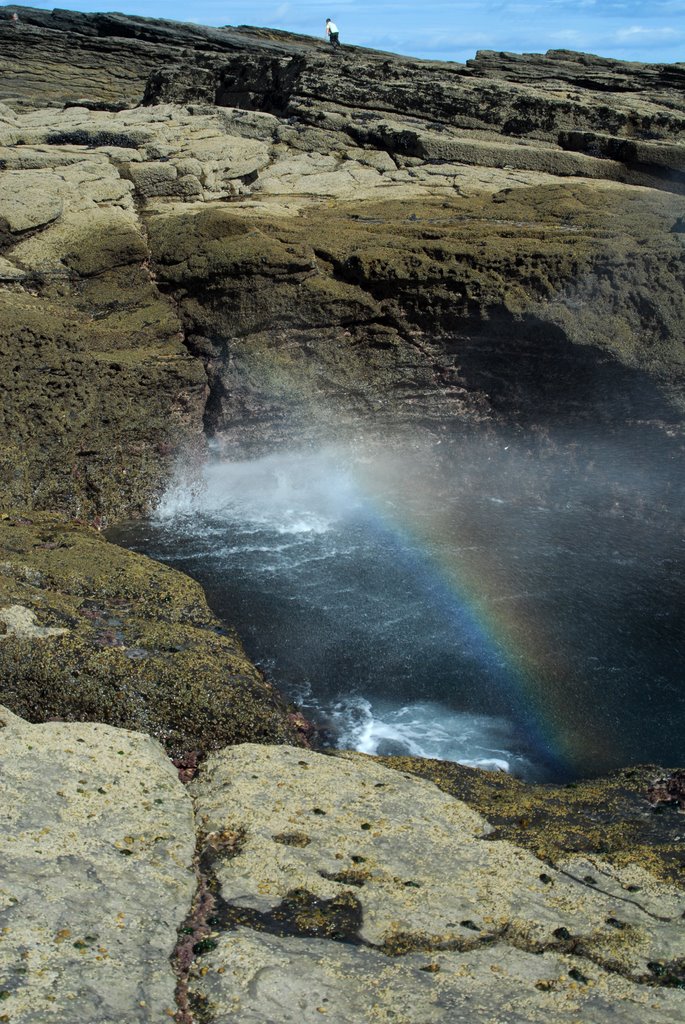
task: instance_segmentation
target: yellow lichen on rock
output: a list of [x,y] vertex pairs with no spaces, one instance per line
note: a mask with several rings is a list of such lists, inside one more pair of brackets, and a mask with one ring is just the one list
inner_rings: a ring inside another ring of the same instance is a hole
[[49,719],[103,721],[152,733],[175,755],[253,737],[276,742],[298,736],[287,706],[247,658],[236,635],[222,628],[209,610],[200,586],[181,573],[108,543],[101,534],[53,516],[34,514],[30,519],[0,519],[0,643],[0,701],[34,722]]

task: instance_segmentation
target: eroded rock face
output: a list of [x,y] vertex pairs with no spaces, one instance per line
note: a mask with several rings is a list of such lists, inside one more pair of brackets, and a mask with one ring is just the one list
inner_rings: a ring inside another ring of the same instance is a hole
[[[295,1005],[302,1020],[315,1021],[323,1014],[337,1021],[450,1021],[467,1012],[472,1021],[635,1020],[675,1021],[683,1011],[685,996],[674,986],[682,973],[682,892],[657,881],[642,869],[611,866],[599,858],[570,858],[556,868],[509,842],[495,839],[487,820],[431,785],[357,756],[332,758],[287,748],[241,746],[212,756],[191,788],[201,831],[201,863],[213,880],[215,932],[191,970],[190,996],[210,1020],[289,1021]],[[243,835],[240,845],[224,851],[215,838],[225,832]]]
[[54,118],[39,116],[21,146],[14,143],[16,121],[10,117],[0,127],[4,171],[0,208],[1,242],[5,255],[0,266],[0,357],[3,366],[4,396],[1,425],[0,488],[5,505],[63,509],[76,516],[139,515],[159,491],[179,449],[202,452],[201,424],[207,389],[205,370],[183,346],[181,325],[172,303],[156,287],[148,263],[148,248],[135,208],[132,183],[119,171],[110,153],[31,144],[28,138],[43,139],[55,134]]
[[170,962],[180,927],[196,887],[193,860],[195,841],[191,803],[161,747],[147,736],[95,724],[61,724],[29,725],[0,706],[0,743],[2,747],[0,842],[0,1016],[17,1024],[43,1024],[48,1020],[79,1024],[85,1021],[144,1022],[171,1020],[176,1010],[175,990],[177,981]]
[[[286,203],[189,211],[177,221],[162,210],[151,214],[147,228],[160,279],[186,294],[182,302],[190,347],[207,359],[211,391],[206,420],[210,429],[229,439],[334,435],[341,425],[464,424],[495,420],[530,424],[553,421],[623,423],[632,419],[679,419],[668,399],[676,400],[682,355],[677,326],[681,298],[675,285],[682,259],[682,240],[671,231],[679,201],[662,193],[649,193],[625,215],[626,189],[608,184],[554,183],[548,178],[529,188],[493,191],[475,187],[456,201],[434,181],[392,200],[394,188],[378,185],[385,200],[338,204],[332,211],[314,202],[292,217]],[[334,179],[339,183],[348,172],[344,166]]]
[[634,422],[672,432],[682,410],[683,136],[682,66],[632,65],[561,51],[542,56],[482,53],[465,66],[424,62],[349,47],[334,60],[323,41],[258,30],[213,30],[136,18],[25,11],[18,27],[0,22],[0,47],[7,65],[0,91],[0,158],[3,168],[0,250],[2,368],[9,387],[0,476],[4,504],[61,508],[83,516],[139,515],[154,501],[182,451],[201,459],[203,429],[236,450],[400,427],[442,431],[495,420],[544,428],[550,421],[601,421],[604,430]]

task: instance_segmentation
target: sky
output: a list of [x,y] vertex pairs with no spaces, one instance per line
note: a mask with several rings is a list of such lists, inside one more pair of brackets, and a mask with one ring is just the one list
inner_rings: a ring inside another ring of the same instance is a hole
[[212,26],[247,25],[275,28],[323,37],[326,16],[333,19],[340,30],[340,41],[430,59],[467,61],[480,49],[539,53],[551,49],[571,49],[620,59],[662,63],[685,61],[685,0],[480,0],[413,0],[378,0],[374,3],[363,3],[358,0],[327,0],[227,2],[223,0],[164,0],[111,0],[102,4],[96,0],[75,0],[50,4],[36,0],[25,5],[46,9],[57,7],[79,11],[117,11],[127,14],[186,21]]

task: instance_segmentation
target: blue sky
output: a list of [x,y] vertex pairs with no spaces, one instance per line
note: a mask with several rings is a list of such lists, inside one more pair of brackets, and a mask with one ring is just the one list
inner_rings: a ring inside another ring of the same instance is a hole
[[480,0],[454,0],[441,2],[396,0],[362,3],[357,0],[306,0],[297,3],[286,0],[253,0],[249,3],[206,0],[190,3],[177,0],[116,0],[99,4],[98,0],[69,0],[59,3],[35,2],[27,5],[51,10],[55,6],[80,11],[113,10],[150,17],[162,17],[214,26],[246,24],[278,28],[313,35],[322,35],[326,17],[332,17],[340,29],[341,41],[427,58],[464,61],[474,56],[477,49],[511,50],[517,52],[542,52],[551,48],[566,48],[629,60],[660,62],[685,61],[685,0]]

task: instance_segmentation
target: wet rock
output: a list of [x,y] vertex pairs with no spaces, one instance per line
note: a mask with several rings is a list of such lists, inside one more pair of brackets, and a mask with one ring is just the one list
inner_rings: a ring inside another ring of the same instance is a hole
[[648,787],[647,796],[649,802],[657,807],[664,804],[677,806],[678,810],[685,811],[685,770],[680,770],[672,773],[667,777],[656,780]]
[[196,883],[192,862],[195,843],[191,803],[161,747],[147,736],[99,725],[51,724],[30,725],[0,706],[0,741],[2,748],[0,847],[2,862],[0,888],[0,1013],[15,1024],[37,1024],[53,1018],[65,1024],[81,1024],[85,1019],[118,1022],[164,1020],[174,1015],[176,978],[168,961],[177,940],[177,930],[191,901]]

